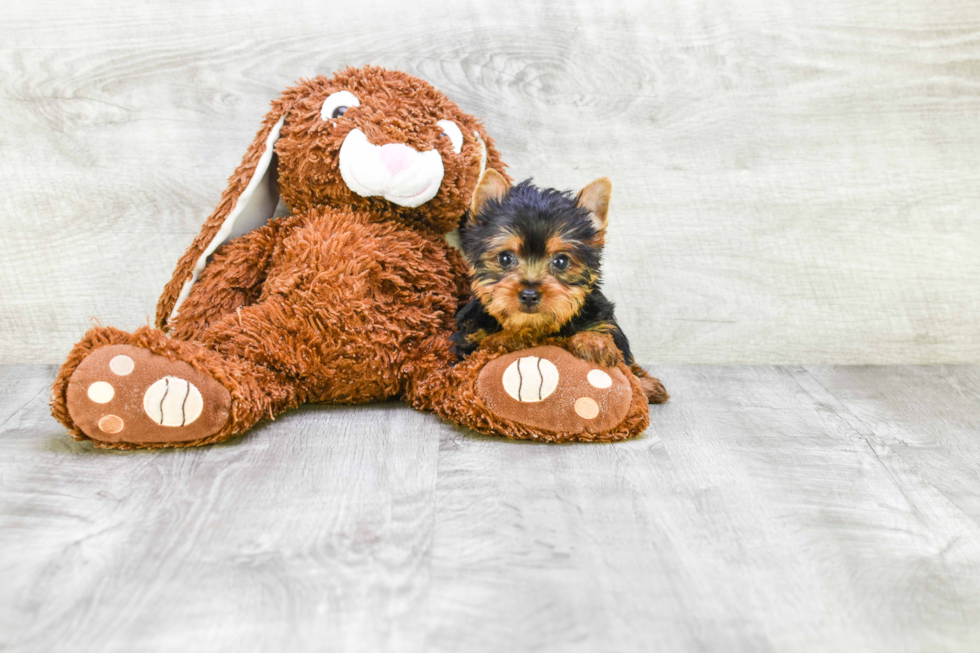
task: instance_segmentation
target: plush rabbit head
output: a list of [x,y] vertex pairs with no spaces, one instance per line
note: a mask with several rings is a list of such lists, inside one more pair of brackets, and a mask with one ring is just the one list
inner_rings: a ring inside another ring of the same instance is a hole
[[158,305],[157,322],[162,327],[172,320],[214,251],[222,244],[265,224],[274,214],[280,199],[294,215],[318,206],[367,212],[379,220],[394,219],[426,231],[446,234],[457,226],[485,169],[491,168],[503,173],[505,167],[481,123],[429,84],[404,73],[371,66],[345,69],[331,77],[317,76],[285,91],[272,107],[213,214],[180,262]]
[[284,123],[274,150],[279,158],[279,185],[285,202],[295,213],[317,205],[346,206],[380,215],[396,215],[443,233],[455,228],[486,166],[501,168],[499,157],[479,122],[430,85],[404,73],[373,67],[347,69],[330,78],[317,77],[287,91],[283,98]]

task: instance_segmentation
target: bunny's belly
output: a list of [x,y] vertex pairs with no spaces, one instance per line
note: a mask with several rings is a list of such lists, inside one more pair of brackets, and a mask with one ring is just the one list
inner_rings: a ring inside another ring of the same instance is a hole
[[371,222],[367,215],[322,209],[310,213],[305,221],[289,234],[276,249],[259,303],[274,303],[282,306],[281,337],[291,347],[299,349],[291,372],[304,379],[309,401],[354,402],[382,400],[400,394],[407,376],[435,338],[447,338],[452,333],[457,302],[453,268],[448,261],[445,242],[392,222]]

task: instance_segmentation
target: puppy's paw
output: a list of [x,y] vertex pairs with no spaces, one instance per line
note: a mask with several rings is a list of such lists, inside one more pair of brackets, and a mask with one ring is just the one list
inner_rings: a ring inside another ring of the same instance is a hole
[[480,347],[486,349],[492,349],[503,350],[507,352],[512,352],[521,350],[527,348],[529,345],[519,333],[511,331],[501,331],[484,337],[480,342]]
[[649,403],[656,404],[664,403],[668,401],[670,397],[661,381],[655,377],[649,376],[639,377],[640,386],[647,398]]
[[585,331],[576,334],[570,338],[567,344],[569,351],[579,358],[583,360],[607,367],[615,367],[621,360],[621,354],[610,335],[592,331]]
[[667,402],[670,398],[663,384],[659,379],[652,376],[644,369],[636,364],[629,366],[639,381],[640,386],[648,400],[648,403],[655,404],[659,404]]

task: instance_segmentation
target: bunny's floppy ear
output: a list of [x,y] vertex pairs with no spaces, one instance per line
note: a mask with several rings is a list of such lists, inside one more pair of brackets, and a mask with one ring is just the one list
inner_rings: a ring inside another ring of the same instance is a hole
[[279,201],[277,161],[274,149],[288,109],[284,100],[277,100],[264,119],[263,124],[244,156],[243,160],[230,179],[218,205],[203,225],[202,230],[179,261],[173,276],[166,286],[157,306],[156,321],[159,328],[163,329],[176,318],[180,305],[189,294],[192,287],[207,264],[209,256],[221,245],[267,223],[273,216]]

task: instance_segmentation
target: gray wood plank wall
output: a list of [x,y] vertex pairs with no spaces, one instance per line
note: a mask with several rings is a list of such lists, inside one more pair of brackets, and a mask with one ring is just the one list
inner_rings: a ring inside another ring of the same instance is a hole
[[234,1],[145,3],[48,1],[4,3],[0,67],[0,362],[58,362],[94,318],[127,329],[145,323],[163,285],[238,162],[271,98],[296,79],[354,64],[377,63],[423,76],[486,121],[516,175],[569,189],[606,174],[615,182],[605,280],[642,361],[737,363],[963,362],[980,360],[980,194],[976,161],[980,152],[980,4],[975,0],[736,0],[665,0],[655,3],[499,0],[491,3]]

